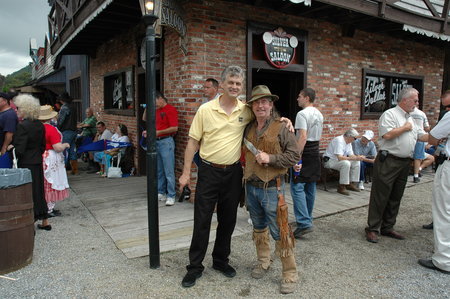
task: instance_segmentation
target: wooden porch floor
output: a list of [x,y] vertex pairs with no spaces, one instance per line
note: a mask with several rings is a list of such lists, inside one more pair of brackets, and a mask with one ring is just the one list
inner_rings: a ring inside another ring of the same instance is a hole
[[[83,173],[77,176],[69,175],[69,181],[71,188],[112,239],[118,248],[129,258],[145,256],[149,254],[148,239],[147,205],[146,186],[146,177],[132,177],[117,179],[106,179],[94,174]],[[193,228],[193,204],[186,202],[181,203],[176,202],[174,206],[166,207],[163,202],[159,202],[159,211],[160,251],[164,252],[189,247]],[[340,195],[336,191],[336,182],[328,184],[328,192],[323,190],[323,186],[318,184],[316,200],[314,210],[314,218],[317,218],[360,207],[367,205],[369,200],[370,184],[365,184],[366,189],[361,192],[351,192],[351,196]],[[239,207],[237,224],[233,235],[236,236],[251,232],[252,227],[248,222],[248,213],[243,209]],[[289,205],[289,221],[294,223],[292,200],[289,190],[289,185],[286,185],[286,200]],[[215,215],[211,227],[210,242],[214,241],[217,224]],[[422,178],[421,182],[431,181],[434,177],[434,173],[428,172]],[[408,177],[408,186],[412,186],[411,177]]]

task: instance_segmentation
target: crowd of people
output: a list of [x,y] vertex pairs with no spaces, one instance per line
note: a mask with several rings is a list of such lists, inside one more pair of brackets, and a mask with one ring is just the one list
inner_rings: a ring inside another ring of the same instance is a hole
[[[236,271],[229,263],[231,237],[236,223],[237,209],[243,196],[251,219],[257,263],[250,275],[259,280],[269,271],[272,262],[269,235],[275,240],[275,252],[282,264],[280,292],[285,294],[294,292],[298,278],[297,268],[294,254],[295,240],[314,231],[313,214],[317,182],[320,178],[321,166],[339,171],[338,193],[349,196],[364,189],[368,168],[372,182],[365,235],[367,242],[378,243],[381,236],[402,240],[406,238],[394,229],[401,201],[412,163],[414,159],[413,182],[419,182],[422,169],[435,162],[430,154],[425,154],[426,142],[435,147],[440,144],[445,154],[440,160],[441,166],[437,169],[433,192],[433,218],[435,241],[435,251],[431,259],[420,259],[419,265],[450,274],[450,181],[450,143],[447,138],[450,134],[450,114],[446,114],[432,130],[424,113],[418,109],[419,93],[415,88],[405,88],[399,93],[397,106],[384,111],[379,120],[377,142],[373,131],[365,130],[361,135],[354,127],[332,139],[321,157],[320,150],[324,119],[322,113],[315,107],[316,93],[311,87],[299,91],[297,101],[300,109],[293,125],[289,119],[280,117],[273,103],[284,100],[271,92],[268,86],[258,85],[253,88],[249,99],[242,101],[240,97],[244,90],[245,74],[240,66],[228,66],[222,73],[220,82],[210,77],[204,83],[205,100],[196,112],[189,130],[189,137],[185,151],[183,171],[178,180],[180,191],[190,186],[192,161],[198,165],[198,171],[194,207],[194,224],[187,271],[182,281],[182,287],[193,287],[204,271],[203,261],[207,251],[213,213],[217,213],[218,226],[212,256],[214,269],[231,278],[236,275]],[[0,93],[1,155],[14,146],[19,160],[19,167],[30,169],[33,177],[33,197],[36,220],[43,220],[38,229],[50,230],[49,217],[60,212],[54,209],[56,202],[69,196],[63,151],[68,150],[68,160],[73,174],[79,173],[75,148],[87,142],[106,140],[117,142],[129,142],[127,126],[118,124],[114,136],[102,121],[97,121],[91,108],[86,109],[86,119],[78,126],[69,95],[63,94],[60,98],[62,105],[58,114],[49,106],[40,106],[38,100],[29,95],[18,95],[14,101],[18,108],[17,115],[9,105],[12,98],[9,94]],[[168,206],[175,205],[175,136],[178,130],[178,112],[161,92],[156,92],[156,117],[155,115],[158,185],[158,198]],[[106,176],[112,157],[124,149],[114,148],[87,154],[90,172]],[[287,206],[284,200],[284,190],[288,176],[295,218],[295,231],[291,230],[287,217]],[[442,105],[450,111],[450,90],[442,95]],[[77,138],[77,128],[82,130]],[[143,121],[148,116],[144,111]]]
[[[179,179],[180,190],[190,185],[191,167],[195,154],[199,153],[197,184],[195,198],[193,235],[189,251],[189,263],[182,283],[182,287],[193,287],[204,271],[203,262],[208,245],[212,215],[216,209],[218,224],[215,243],[212,253],[213,263],[212,267],[227,277],[235,277],[236,271],[229,263],[231,235],[234,229],[239,198],[243,192],[252,223],[257,263],[250,275],[256,279],[262,278],[269,270],[272,262],[269,235],[275,240],[276,252],[283,264],[279,291],[284,294],[293,292],[298,278],[293,250],[295,239],[313,231],[312,214],[315,200],[316,184],[320,177],[321,161],[319,150],[323,124],[323,116],[315,106],[315,91],[308,87],[300,92],[297,101],[302,109],[297,115],[294,127],[296,134],[289,130],[292,124],[280,122],[273,103],[280,99],[271,93],[267,85],[254,86],[250,99],[245,103],[238,98],[242,91],[245,78],[243,70],[236,66],[230,66],[223,71],[220,83],[222,93],[200,106],[193,119],[185,152],[183,172]],[[406,238],[394,229],[401,201],[413,158],[417,143],[445,144],[445,161],[436,174],[433,196],[433,220],[438,222],[439,228],[435,230],[435,252],[431,259],[420,259],[419,265],[450,274],[450,217],[449,213],[450,183],[448,179],[450,148],[447,138],[450,134],[450,114],[444,117],[428,135],[413,116],[418,104],[418,91],[413,88],[404,88],[399,94],[398,105],[384,112],[380,118],[378,127],[379,137],[378,144],[374,142],[375,132],[367,130],[360,134],[353,128],[334,138],[328,145],[323,156],[324,167],[339,170],[338,193],[350,195],[349,191],[359,192],[364,189],[367,168],[371,169],[372,184],[365,235],[368,242],[377,243],[380,235],[400,240]],[[296,226],[294,233],[287,227],[286,210],[284,203],[284,177],[291,168],[290,183]],[[450,90],[442,96],[442,105],[450,111]],[[421,156],[416,158],[422,163],[425,158]]]
[[[38,229],[50,231],[52,227],[49,222],[49,218],[62,215],[61,211],[55,208],[56,203],[70,196],[69,187],[66,169],[71,169],[71,174],[78,174],[78,157],[76,149],[84,144],[99,140],[109,140],[129,143],[126,125],[119,124],[114,135],[107,129],[104,122],[97,122],[91,108],[87,108],[85,121],[77,124],[76,111],[72,103],[72,98],[66,93],[59,95],[56,100],[62,106],[40,105],[40,100],[28,94],[6,93],[1,92],[0,97],[0,142],[1,146],[0,159],[0,168],[13,168],[12,157],[17,157],[17,167],[29,169],[32,177],[32,194],[34,215],[35,221],[42,221],[37,225]],[[113,148],[102,151],[90,151],[88,156],[92,161],[89,166],[94,166],[94,160],[100,163],[98,173],[103,175],[103,169],[107,170],[112,156],[125,148]],[[104,154],[98,159],[99,153]]]

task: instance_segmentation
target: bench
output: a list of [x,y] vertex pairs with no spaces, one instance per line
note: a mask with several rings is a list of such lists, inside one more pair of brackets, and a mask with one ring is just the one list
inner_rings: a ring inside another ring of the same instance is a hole
[[321,176],[320,181],[323,185],[324,187],[324,191],[328,191],[327,185],[327,181],[332,178],[336,178],[339,179],[339,171],[333,169],[327,168],[324,167],[325,162],[324,161],[323,153],[320,153],[321,169]]

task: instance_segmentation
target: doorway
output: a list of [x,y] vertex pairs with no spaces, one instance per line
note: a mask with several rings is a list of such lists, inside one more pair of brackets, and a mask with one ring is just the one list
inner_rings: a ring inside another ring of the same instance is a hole
[[279,96],[279,100],[275,102],[275,106],[280,116],[289,118],[294,123],[296,115],[299,110],[297,101],[298,93],[303,89],[304,73],[262,69],[252,69],[252,88],[257,85],[265,85],[269,87],[271,93]]

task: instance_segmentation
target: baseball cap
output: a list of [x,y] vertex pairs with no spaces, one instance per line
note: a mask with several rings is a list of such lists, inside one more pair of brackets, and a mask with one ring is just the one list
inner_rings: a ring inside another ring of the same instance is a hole
[[362,136],[369,140],[370,141],[374,136],[374,132],[370,130],[366,130]]

